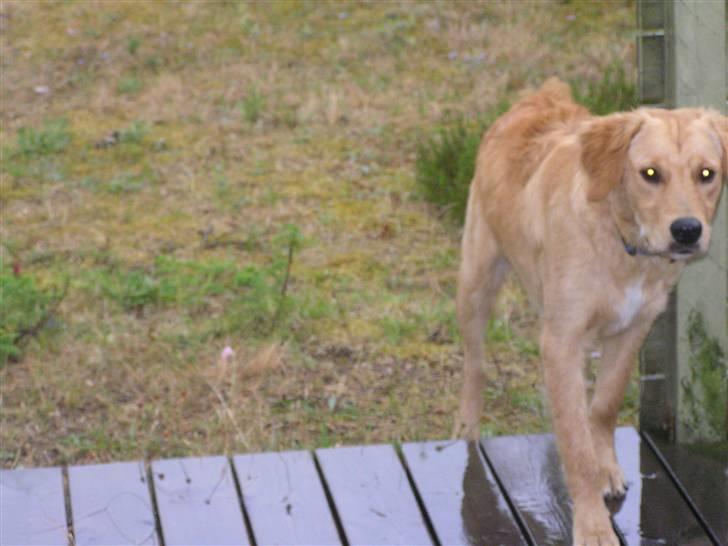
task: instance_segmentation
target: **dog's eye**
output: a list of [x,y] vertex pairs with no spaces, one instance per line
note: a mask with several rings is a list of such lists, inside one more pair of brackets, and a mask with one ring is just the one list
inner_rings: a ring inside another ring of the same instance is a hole
[[715,175],[715,171],[711,169],[707,168],[702,168],[699,173],[699,177],[700,181],[704,183],[708,183],[712,181]]
[[641,176],[647,181],[655,184],[660,182],[661,178],[659,173],[656,169],[652,167],[648,167],[640,171]]

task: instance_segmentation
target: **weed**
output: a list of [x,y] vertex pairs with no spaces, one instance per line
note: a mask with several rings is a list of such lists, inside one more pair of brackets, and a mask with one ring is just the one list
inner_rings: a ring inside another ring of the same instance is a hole
[[144,62],[144,66],[148,69],[156,73],[158,73],[162,67],[164,63],[163,59],[158,55],[150,55],[145,58]]
[[215,196],[220,203],[227,205],[231,204],[231,188],[227,177],[225,174],[221,165],[216,165],[214,170],[213,179],[215,183]]
[[606,115],[614,112],[631,110],[639,106],[639,98],[635,78],[629,76],[623,64],[614,62],[607,67],[600,80],[575,80],[571,82],[572,92],[575,100],[585,106],[596,115]]
[[122,94],[135,94],[141,91],[143,87],[143,81],[139,77],[135,76],[123,76],[117,84],[117,93]]
[[416,320],[411,318],[405,319],[400,319],[389,316],[386,316],[381,318],[379,322],[384,336],[390,343],[395,344],[400,343],[403,338],[409,337],[419,329],[419,325]]
[[418,144],[415,167],[416,181],[423,190],[426,199],[444,209],[449,217],[457,223],[464,222],[469,187],[474,174],[476,158],[482,135],[489,125],[502,113],[507,109],[508,105],[504,102],[482,117],[476,122],[470,122],[461,117],[445,123],[436,128],[432,136],[421,139]]
[[37,333],[45,324],[62,296],[57,292],[50,290],[39,288],[35,279],[30,275],[21,273],[17,268],[8,268],[3,260],[0,260],[0,368],[10,360],[18,360],[22,355],[22,344],[23,340]]
[[121,143],[125,143],[140,144],[149,132],[149,127],[144,121],[134,121],[130,126],[119,131],[118,140]]
[[239,109],[244,120],[251,125],[256,123],[260,119],[265,103],[263,95],[255,88],[252,88],[238,105]]
[[508,343],[512,341],[514,337],[514,334],[510,326],[509,322],[500,318],[493,318],[488,322],[486,335],[489,343]]
[[124,309],[128,311],[132,310],[141,311],[145,306],[157,303],[159,300],[159,283],[157,279],[145,272],[137,270],[117,275],[112,282],[106,283],[104,287],[107,295],[112,299],[121,304]]
[[55,119],[46,121],[40,130],[28,127],[19,128],[17,135],[15,155],[19,154],[25,156],[37,156],[60,153],[65,150],[71,140],[71,135],[68,129],[68,122],[64,119]]
[[293,256],[304,244],[304,238],[296,226],[286,224],[272,239],[273,255],[269,263],[264,265],[250,264],[240,267],[230,262],[206,262],[182,261],[166,256],[159,256],[150,268],[125,270],[114,268],[100,269],[86,279],[84,286],[91,289],[100,287],[102,294],[128,312],[142,313],[146,308],[175,306],[191,315],[215,298],[225,306],[222,315],[209,320],[201,339],[243,330],[253,337],[265,338],[288,324],[293,313],[312,319],[330,314],[330,308],[314,296],[290,296],[289,289]]
[[103,189],[112,194],[117,194],[138,192],[144,188],[146,184],[146,179],[140,176],[126,173],[114,177],[106,183]]
[[137,52],[141,44],[141,39],[137,36],[129,36],[127,40],[127,51],[132,55],[136,55]]

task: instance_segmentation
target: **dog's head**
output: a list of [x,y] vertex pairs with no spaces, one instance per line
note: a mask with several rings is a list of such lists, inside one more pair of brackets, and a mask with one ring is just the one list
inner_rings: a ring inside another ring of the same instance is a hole
[[674,110],[640,109],[632,112],[590,119],[580,136],[582,147],[582,163],[588,177],[587,197],[591,202],[608,199],[624,242],[648,254],[662,255],[673,259],[687,259],[707,252],[711,233],[711,222],[716,210],[723,183],[728,175],[728,118],[715,112],[701,109],[684,109]]

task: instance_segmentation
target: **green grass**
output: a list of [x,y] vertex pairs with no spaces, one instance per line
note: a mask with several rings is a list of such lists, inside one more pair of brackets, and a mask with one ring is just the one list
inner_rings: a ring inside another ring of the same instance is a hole
[[11,156],[21,155],[27,157],[34,157],[52,154],[57,154],[64,151],[71,142],[71,135],[68,129],[68,123],[66,119],[61,118],[44,121],[42,128],[37,129],[30,127],[21,127],[17,132],[16,146],[11,152]]
[[129,75],[121,78],[118,83],[116,89],[118,94],[136,94],[140,92],[144,87],[144,83],[142,79],[134,75]]
[[141,144],[145,137],[149,132],[149,126],[145,121],[136,120],[127,127],[119,131],[118,140],[121,143]]
[[631,110],[639,106],[639,97],[634,76],[628,73],[623,64],[614,62],[605,69],[601,78],[596,80],[580,78],[572,81],[571,85],[574,99],[585,106],[593,113],[597,115],[605,115],[615,112]]
[[416,178],[427,200],[443,208],[449,218],[458,223],[463,221],[467,204],[468,189],[472,180],[477,152],[483,133],[501,111],[499,109],[479,122],[473,123],[461,118],[443,125],[435,129],[434,134],[421,140],[418,146],[416,164]]
[[265,100],[262,94],[258,90],[257,88],[251,88],[243,99],[239,104],[238,107],[244,120],[251,125],[256,123],[260,118],[265,107]]
[[32,274],[23,273],[18,266],[8,267],[4,260],[0,259],[0,369],[10,361],[18,361],[22,356],[24,343],[28,340],[29,336],[36,335],[45,327],[51,318],[50,314],[56,303],[63,295],[56,289],[41,288]]
[[[315,319],[330,315],[331,310],[313,295],[292,293],[289,268],[293,266],[297,253],[306,241],[297,226],[289,225],[283,227],[270,239],[271,259],[265,263],[240,266],[230,261],[186,261],[160,255],[149,267],[129,269],[110,267],[90,271],[79,283],[79,288],[101,296],[125,312],[139,315],[166,308],[177,309],[186,315],[197,316],[204,326],[196,340],[201,342],[242,331],[253,337],[264,339],[290,329],[292,319]],[[223,312],[207,317],[210,307],[222,307]]]

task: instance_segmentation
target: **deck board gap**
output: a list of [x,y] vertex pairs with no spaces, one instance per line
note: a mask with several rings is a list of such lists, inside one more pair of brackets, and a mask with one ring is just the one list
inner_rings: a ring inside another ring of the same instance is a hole
[[529,546],[538,546],[536,541],[526,523],[523,519],[521,514],[512,500],[508,492],[489,457],[482,442],[482,437],[477,442],[478,448],[482,455],[484,460],[497,484],[499,489],[505,500],[522,534]]
[[144,462],[144,475],[149,490],[153,514],[159,542],[161,546],[165,546],[166,545],[160,516],[158,503],[154,486],[153,473],[150,462]]
[[342,522],[335,504],[328,484],[315,451],[311,452],[316,471],[323,488],[326,499],[334,521],[340,541],[343,546],[351,546],[346,535]]
[[70,496],[70,491],[68,471],[68,467],[64,466],[62,468],[62,476],[63,490],[64,504],[66,516],[66,522],[68,541],[68,545],[75,546],[75,536],[73,524],[73,517]]
[[655,444],[649,434],[639,431],[640,436],[655,456],[677,490],[696,518],[703,529],[715,546],[722,546],[721,542],[689,494],[660,450]]
[[395,451],[403,468],[411,489],[412,489],[416,502],[419,508],[432,542],[434,546],[441,546],[441,542],[435,530],[433,523],[424,503],[418,488],[401,450],[401,446],[395,446]]
[[238,497],[238,501],[240,506],[247,535],[251,546],[258,546],[256,538],[254,534],[250,516],[245,505],[241,484],[234,461],[232,456],[226,456],[232,472],[234,486]]

